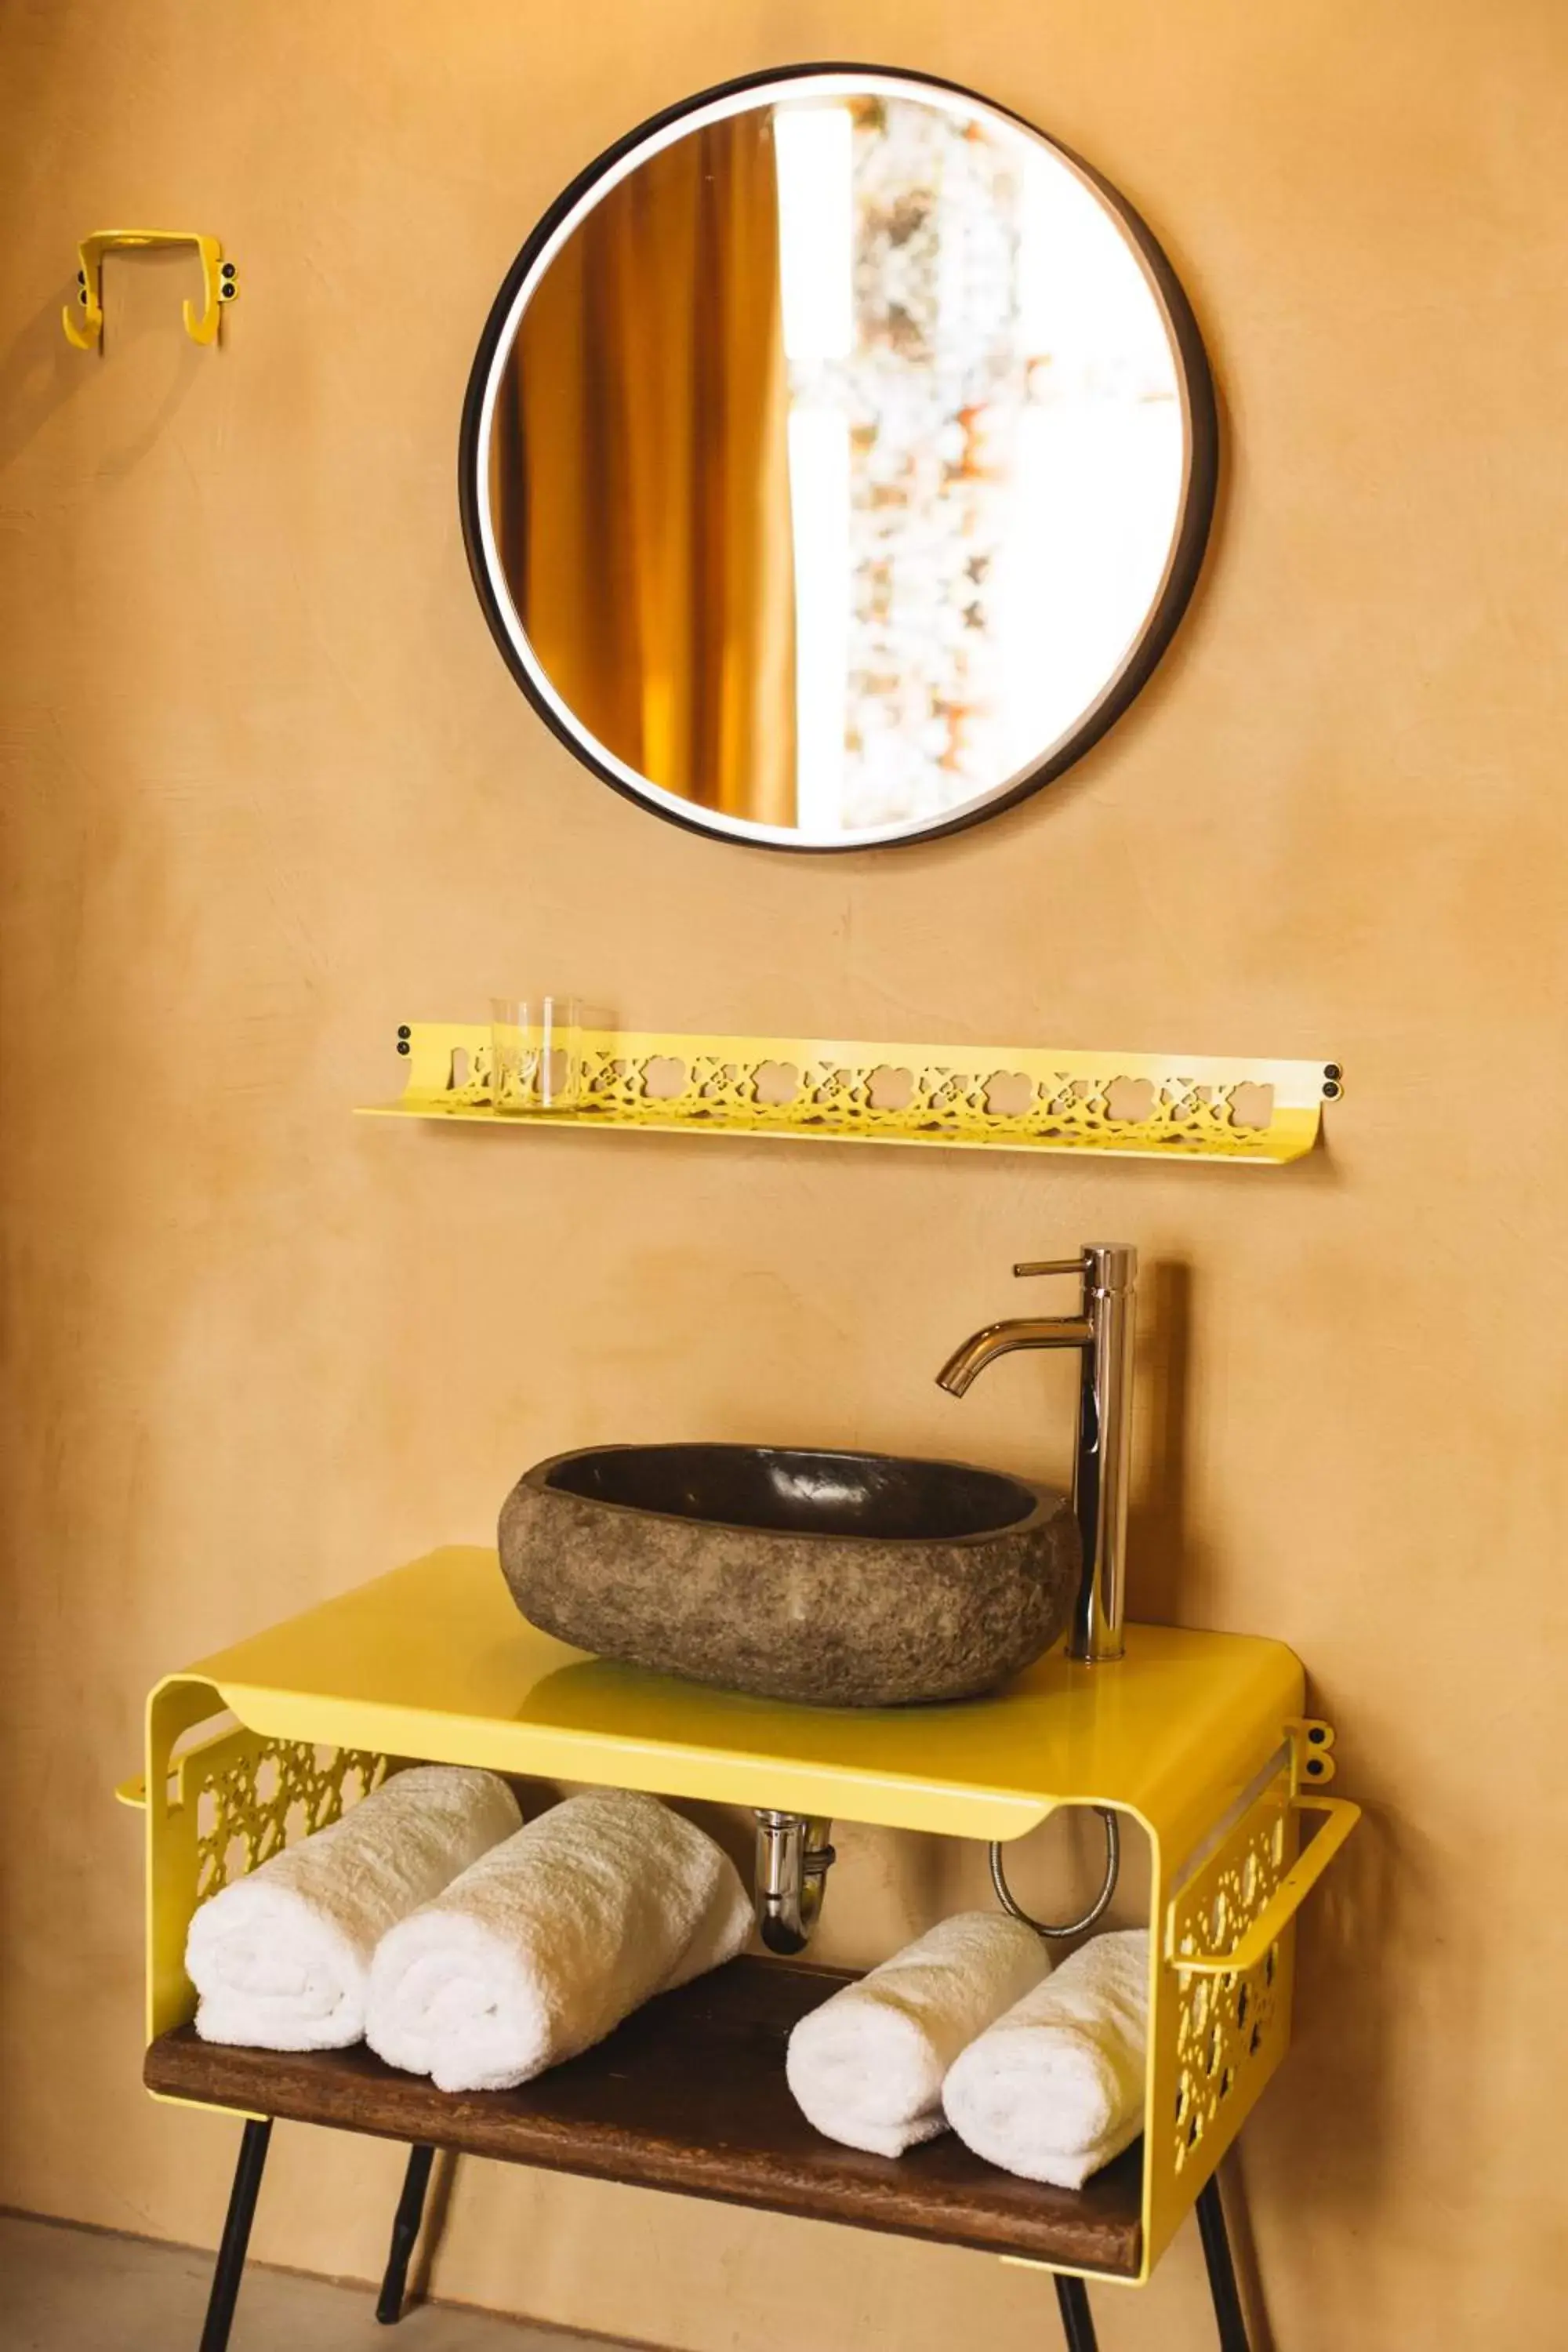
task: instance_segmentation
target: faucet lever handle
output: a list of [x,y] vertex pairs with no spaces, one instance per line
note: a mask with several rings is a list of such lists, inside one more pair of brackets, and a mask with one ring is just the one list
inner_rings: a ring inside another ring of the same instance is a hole
[[1087,1268],[1084,1253],[1071,1258],[1053,1261],[1037,1261],[1016,1263],[1013,1269],[1014,1275],[1020,1277],[1074,1274],[1081,1276]]

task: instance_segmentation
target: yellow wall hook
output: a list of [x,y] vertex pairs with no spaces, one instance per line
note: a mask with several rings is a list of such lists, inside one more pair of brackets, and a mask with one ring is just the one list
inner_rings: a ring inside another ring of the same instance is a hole
[[202,263],[205,301],[199,314],[189,299],[183,305],[185,331],[196,343],[210,344],[216,339],[223,308],[237,295],[236,265],[224,261],[220,239],[193,232],[137,229],[96,231],[80,242],[76,305],[64,308],[63,323],[67,338],[77,349],[90,350],[100,341],[103,324],[101,299],[101,264],[104,254],[112,247],[147,247],[194,245]]

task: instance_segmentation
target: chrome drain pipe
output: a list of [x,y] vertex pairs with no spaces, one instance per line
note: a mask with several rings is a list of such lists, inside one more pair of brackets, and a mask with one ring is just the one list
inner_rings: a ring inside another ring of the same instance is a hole
[[830,1841],[831,1820],[756,1808],[757,1831],[754,1894],[757,1924],[763,1942],[771,1952],[786,1957],[797,1954],[807,1945],[821,1912],[826,1873],[836,1858]]

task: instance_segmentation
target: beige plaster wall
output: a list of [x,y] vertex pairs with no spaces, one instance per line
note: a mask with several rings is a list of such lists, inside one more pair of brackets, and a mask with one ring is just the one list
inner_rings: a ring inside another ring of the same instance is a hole
[[[955,1338],[1013,1304],[1009,1261],[1105,1235],[1137,1240],[1158,1268],[1144,1364],[1134,1602],[1144,1613],[1280,1634],[1307,1660],[1369,1824],[1304,1934],[1300,2048],[1247,2134],[1242,2173],[1280,2347],[1552,2350],[1563,2341],[1564,2075],[1550,2032],[1563,1953],[1563,1102],[1559,1091],[1568,935],[1563,125],[1568,19],[1553,0],[587,0],[580,6],[18,1],[0,17],[0,562],[5,1571],[0,2200],[210,2242],[221,2219],[233,2126],[153,2109],[138,2090],[138,1837],[109,1789],[136,1761],[141,1695],[158,1672],[446,1538],[483,1538],[515,1470],[552,1447],[627,1434],[775,1433],[1065,1465],[1069,1375],[1021,1359],[954,1407],[930,1377]],[[1213,564],[1174,655],[1136,711],[1073,777],[1005,820],[931,848],[805,864],[687,838],[578,772],[511,688],[468,587],[454,509],[453,440],[468,359],[494,285],[542,204],[603,142],[689,88],[772,61],[848,54],[933,69],[989,90],[1094,158],[1149,214],[1192,290],[1221,379],[1231,458]],[[637,1024],[1335,1054],[1351,1076],[1323,1156],[1286,1174],[391,1130],[346,1113],[395,1084],[397,1019],[475,1016],[495,986],[574,983]],[[476,2166],[458,2180],[437,2277],[445,2292],[697,2352],[749,2352],[781,2328],[819,2352],[1048,2342],[1047,2283],[979,2258]],[[364,2275],[380,2261],[397,2158],[285,2132],[257,2240],[269,2258]],[[143,220],[217,229],[244,270],[225,349],[199,352],[177,330],[184,265],[111,265],[108,353],[71,352],[58,328],[79,233]],[[952,1857],[864,1833],[848,1840],[826,1948],[870,1955],[960,1885]],[[1108,2347],[1208,2345],[1194,2247],[1184,2239],[1144,2297],[1098,2296]]]

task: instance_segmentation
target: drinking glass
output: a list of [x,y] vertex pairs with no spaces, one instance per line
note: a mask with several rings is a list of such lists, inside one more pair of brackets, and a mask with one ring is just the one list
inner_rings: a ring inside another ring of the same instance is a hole
[[491,1088],[493,1108],[499,1116],[514,1116],[568,1109],[576,1103],[580,1079],[580,1003],[574,996],[542,995],[531,999],[491,999]]

